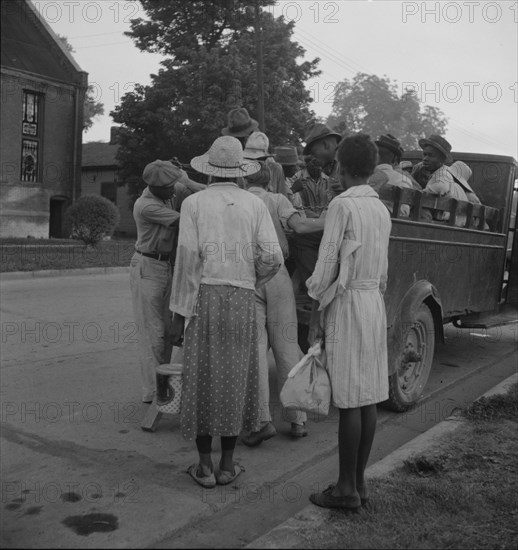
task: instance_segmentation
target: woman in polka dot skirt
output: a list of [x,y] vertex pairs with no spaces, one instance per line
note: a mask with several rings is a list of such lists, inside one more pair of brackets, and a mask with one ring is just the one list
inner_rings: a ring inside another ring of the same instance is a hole
[[[207,154],[192,159],[191,167],[213,178],[207,189],[186,199],[183,204],[170,308],[174,313],[172,338],[176,346],[184,340],[184,366],[181,414],[181,427],[184,437],[196,440],[200,463],[191,465],[188,472],[195,481],[204,487],[229,484],[242,472],[241,466],[232,461],[238,434],[243,430],[252,431],[258,430],[258,343],[255,320],[255,288],[265,283],[274,276],[282,264],[283,256],[269,212],[261,200],[237,186],[236,179],[257,172],[260,168],[258,161],[244,161],[242,146],[236,138],[224,135],[215,141]],[[212,437],[221,437],[221,459],[215,469],[212,460]]]

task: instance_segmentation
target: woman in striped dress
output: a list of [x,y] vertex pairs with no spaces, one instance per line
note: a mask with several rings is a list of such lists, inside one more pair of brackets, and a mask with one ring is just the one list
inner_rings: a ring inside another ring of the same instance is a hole
[[[258,377],[259,361],[255,306],[255,289],[275,275],[283,263],[283,256],[271,217],[263,201],[237,186],[236,179],[257,172],[260,168],[259,162],[243,160],[243,147],[235,137],[223,136],[215,141],[207,154],[192,159],[191,164],[197,171],[212,176],[212,181],[205,190],[189,197],[183,203],[170,306],[174,314],[172,332],[173,344],[179,345],[184,337],[184,364],[181,411],[181,430],[186,439],[195,439],[199,455],[199,463],[191,466],[188,472],[197,483],[205,487],[229,484],[240,474],[242,468],[232,462],[237,437],[241,430],[254,431],[259,429]],[[221,459],[215,469],[212,462],[212,439],[215,435],[221,437]]]
[[377,148],[371,139],[362,133],[343,139],[337,151],[341,180],[345,191],[333,199],[327,213],[324,233],[315,270],[307,283],[309,295],[319,302],[319,311],[314,312],[310,327],[310,343],[323,335],[327,357],[327,366],[331,381],[333,403],[339,410],[339,481],[322,492],[310,495],[310,500],[320,506],[332,508],[357,508],[367,500],[364,474],[376,428],[376,404],[388,399],[388,379],[386,317],[383,296],[386,286],[388,263],[388,249],[391,226],[390,215],[376,193],[366,182],[377,164]]

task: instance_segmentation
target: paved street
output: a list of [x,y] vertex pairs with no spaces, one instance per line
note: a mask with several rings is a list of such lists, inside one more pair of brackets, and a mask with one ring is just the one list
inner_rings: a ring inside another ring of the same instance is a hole
[[[306,506],[308,493],[332,479],[336,466],[336,413],[320,423],[309,422],[310,437],[293,441],[287,434],[290,425],[281,422],[278,405],[274,407],[278,436],[253,450],[238,444],[235,458],[247,469],[235,486],[202,491],[184,472],[196,459],[195,444],[180,437],[177,417],[162,418],[156,433],[143,432],[139,427],[147,406],[141,403],[136,347],[139,335],[133,322],[127,273],[2,281],[1,288],[2,363],[1,390],[2,545],[13,547],[113,548],[158,546],[167,547],[241,547]],[[430,397],[418,408],[403,415],[380,411],[380,428],[371,460],[375,461],[449,415],[454,407],[473,399],[516,371],[516,327],[470,333],[448,328],[447,343],[436,351],[433,375],[425,393]],[[275,380],[272,371],[272,395],[276,395]]]

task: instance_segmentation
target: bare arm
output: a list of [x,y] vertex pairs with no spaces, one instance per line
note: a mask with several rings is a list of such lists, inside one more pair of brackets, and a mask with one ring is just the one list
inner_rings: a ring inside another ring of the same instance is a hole
[[299,213],[294,213],[289,219],[287,223],[288,227],[298,234],[303,234],[321,231],[323,231],[325,222],[325,218],[306,218],[302,217]]

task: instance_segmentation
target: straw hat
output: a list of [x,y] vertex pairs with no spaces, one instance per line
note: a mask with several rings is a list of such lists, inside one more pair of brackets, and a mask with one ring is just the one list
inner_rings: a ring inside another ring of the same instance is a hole
[[257,121],[251,118],[246,108],[238,108],[230,111],[227,116],[227,127],[223,128],[221,132],[224,135],[239,137],[245,137],[257,129],[259,125]]
[[468,181],[472,174],[472,170],[468,165],[461,161],[456,161],[450,166],[446,168],[464,189],[465,190],[473,193],[472,189],[468,182]]
[[453,159],[451,155],[452,146],[446,139],[441,136],[437,135],[432,135],[428,138],[423,138],[419,140],[419,146],[422,148],[427,145],[431,146],[441,152],[446,158],[446,163],[451,163]]
[[206,154],[196,157],[191,160],[191,166],[200,173],[217,177],[227,177],[231,178],[240,177],[245,177],[259,171],[261,164],[257,161],[243,159],[243,147],[237,138],[230,136],[222,136],[215,140]]
[[269,140],[267,136],[263,133],[258,131],[253,131],[250,135],[247,140],[243,153],[244,159],[255,159],[274,156],[268,152],[269,144]]
[[172,185],[186,175],[181,169],[174,165],[169,161],[156,160],[144,167],[143,175],[143,179],[146,184],[153,187],[166,187]]

